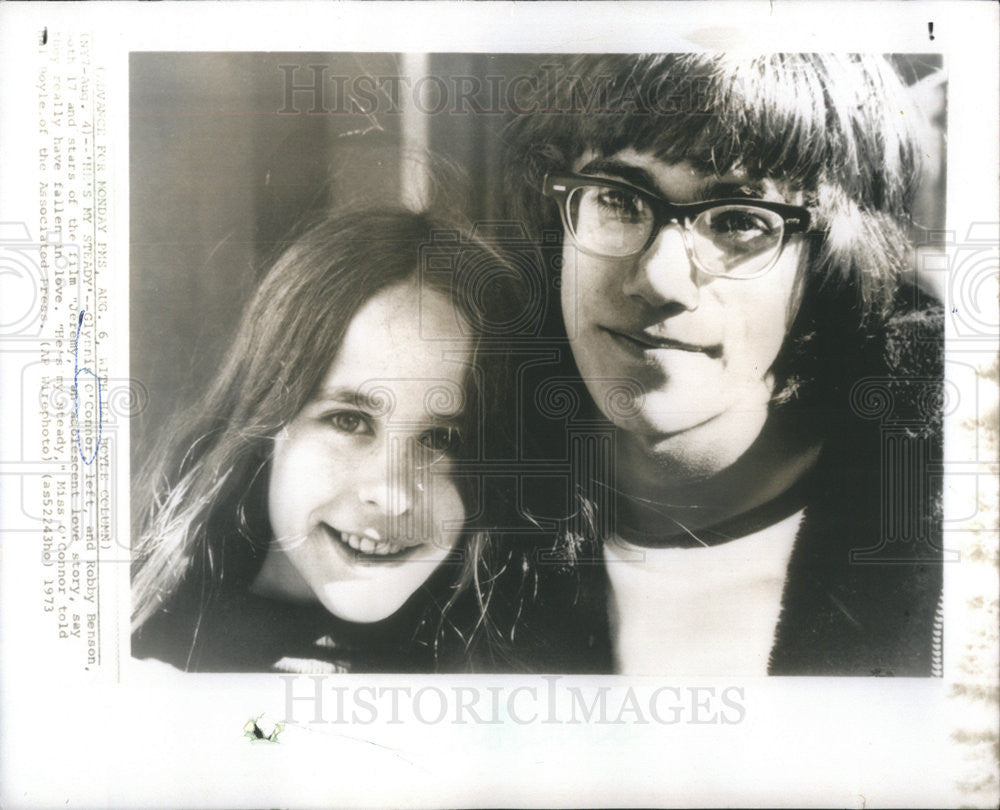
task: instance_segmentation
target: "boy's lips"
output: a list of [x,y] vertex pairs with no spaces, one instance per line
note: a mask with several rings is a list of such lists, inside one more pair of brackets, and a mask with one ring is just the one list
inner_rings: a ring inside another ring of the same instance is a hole
[[604,331],[608,332],[613,337],[641,350],[650,349],[670,349],[695,353],[703,353],[714,360],[722,356],[722,345],[718,343],[693,343],[662,335],[646,330],[616,329],[604,327]]

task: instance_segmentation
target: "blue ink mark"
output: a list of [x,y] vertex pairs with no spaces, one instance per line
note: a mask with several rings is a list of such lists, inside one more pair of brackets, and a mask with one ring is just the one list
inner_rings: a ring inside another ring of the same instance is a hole
[[956,307],[955,306],[952,310],[952,313],[956,313],[958,312],[958,308]]
[[[92,464],[98,453],[102,437],[102,424],[103,420],[101,398],[101,385],[100,378],[91,369],[79,367],[78,353],[79,349],[79,339],[85,314],[85,311],[80,311],[78,318],[78,323],[74,345],[74,412],[77,424],[77,448],[81,459],[88,466]],[[79,411],[79,399],[78,380],[81,373],[90,374],[96,382],[97,388],[98,437],[92,454],[89,459],[85,457],[82,444],[82,432],[80,428]]]

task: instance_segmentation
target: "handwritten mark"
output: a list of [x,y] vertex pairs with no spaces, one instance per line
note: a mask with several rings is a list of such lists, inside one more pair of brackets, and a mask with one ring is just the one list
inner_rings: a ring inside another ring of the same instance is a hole
[[[79,341],[85,314],[85,311],[80,311],[78,318],[78,323],[74,345],[74,381],[73,385],[74,401],[74,413],[77,425],[77,448],[81,459],[88,466],[92,464],[96,458],[99,450],[102,437],[102,424],[103,420],[101,398],[101,385],[100,378],[91,369],[79,367]],[[80,427],[79,410],[79,378],[82,372],[88,374],[96,381],[97,389],[96,393],[98,434],[92,455],[88,458],[84,455],[82,431]]]
[[933,32],[934,24],[933,22],[929,22],[928,25],[929,38],[932,42],[935,38]]
[[39,44],[44,47],[47,43],[47,27],[44,27],[42,31],[39,36]]

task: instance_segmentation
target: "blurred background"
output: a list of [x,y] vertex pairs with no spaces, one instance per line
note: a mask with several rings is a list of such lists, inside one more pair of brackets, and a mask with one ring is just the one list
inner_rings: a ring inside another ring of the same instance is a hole
[[[221,362],[241,313],[269,259],[297,224],[330,205],[389,203],[420,206],[446,195],[464,215],[478,222],[500,218],[500,132],[507,112],[525,97],[526,82],[545,61],[545,55],[295,53],[132,53],[130,59],[130,298],[131,376],[148,388],[149,404],[132,425],[132,468],[137,471],[168,417],[200,396]],[[891,56],[923,114],[924,176],[915,211],[915,243],[936,246],[944,237],[946,79],[939,54]]]

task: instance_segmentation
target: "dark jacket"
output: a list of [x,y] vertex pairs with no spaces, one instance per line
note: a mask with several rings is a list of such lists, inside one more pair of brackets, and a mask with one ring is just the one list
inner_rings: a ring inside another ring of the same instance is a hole
[[166,608],[154,615],[132,635],[132,657],[162,661],[187,672],[296,672],[312,674],[342,672],[433,672],[439,668],[438,642],[441,619],[440,599],[435,597],[446,593],[449,571],[440,570],[397,612],[383,621],[359,625],[336,618],[319,604],[296,604],[254,595],[244,587],[218,588],[210,596],[202,597],[199,588],[183,586]]
[[[940,676],[942,551],[941,500],[943,313],[939,306],[899,306],[882,331],[856,356],[839,358],[847,372],[826,393],[824,402],[811,404],[811,417],[822,426],[824,442],[820,458],[812,473],[787,495],[715,530],[739,538],[733,524],[742,522],[751,532],[805,507],[785,581],[781,611],[769,662],[770,675]],[[607,614],[608,586],[598,538],[578,539],[569,553],[564,546],[546,565],[531,565],[529,582],[518,585],[513,596],[495,601],[517,619],[509,652],[510,669],[574,673],[610,673],[613,665]]]

